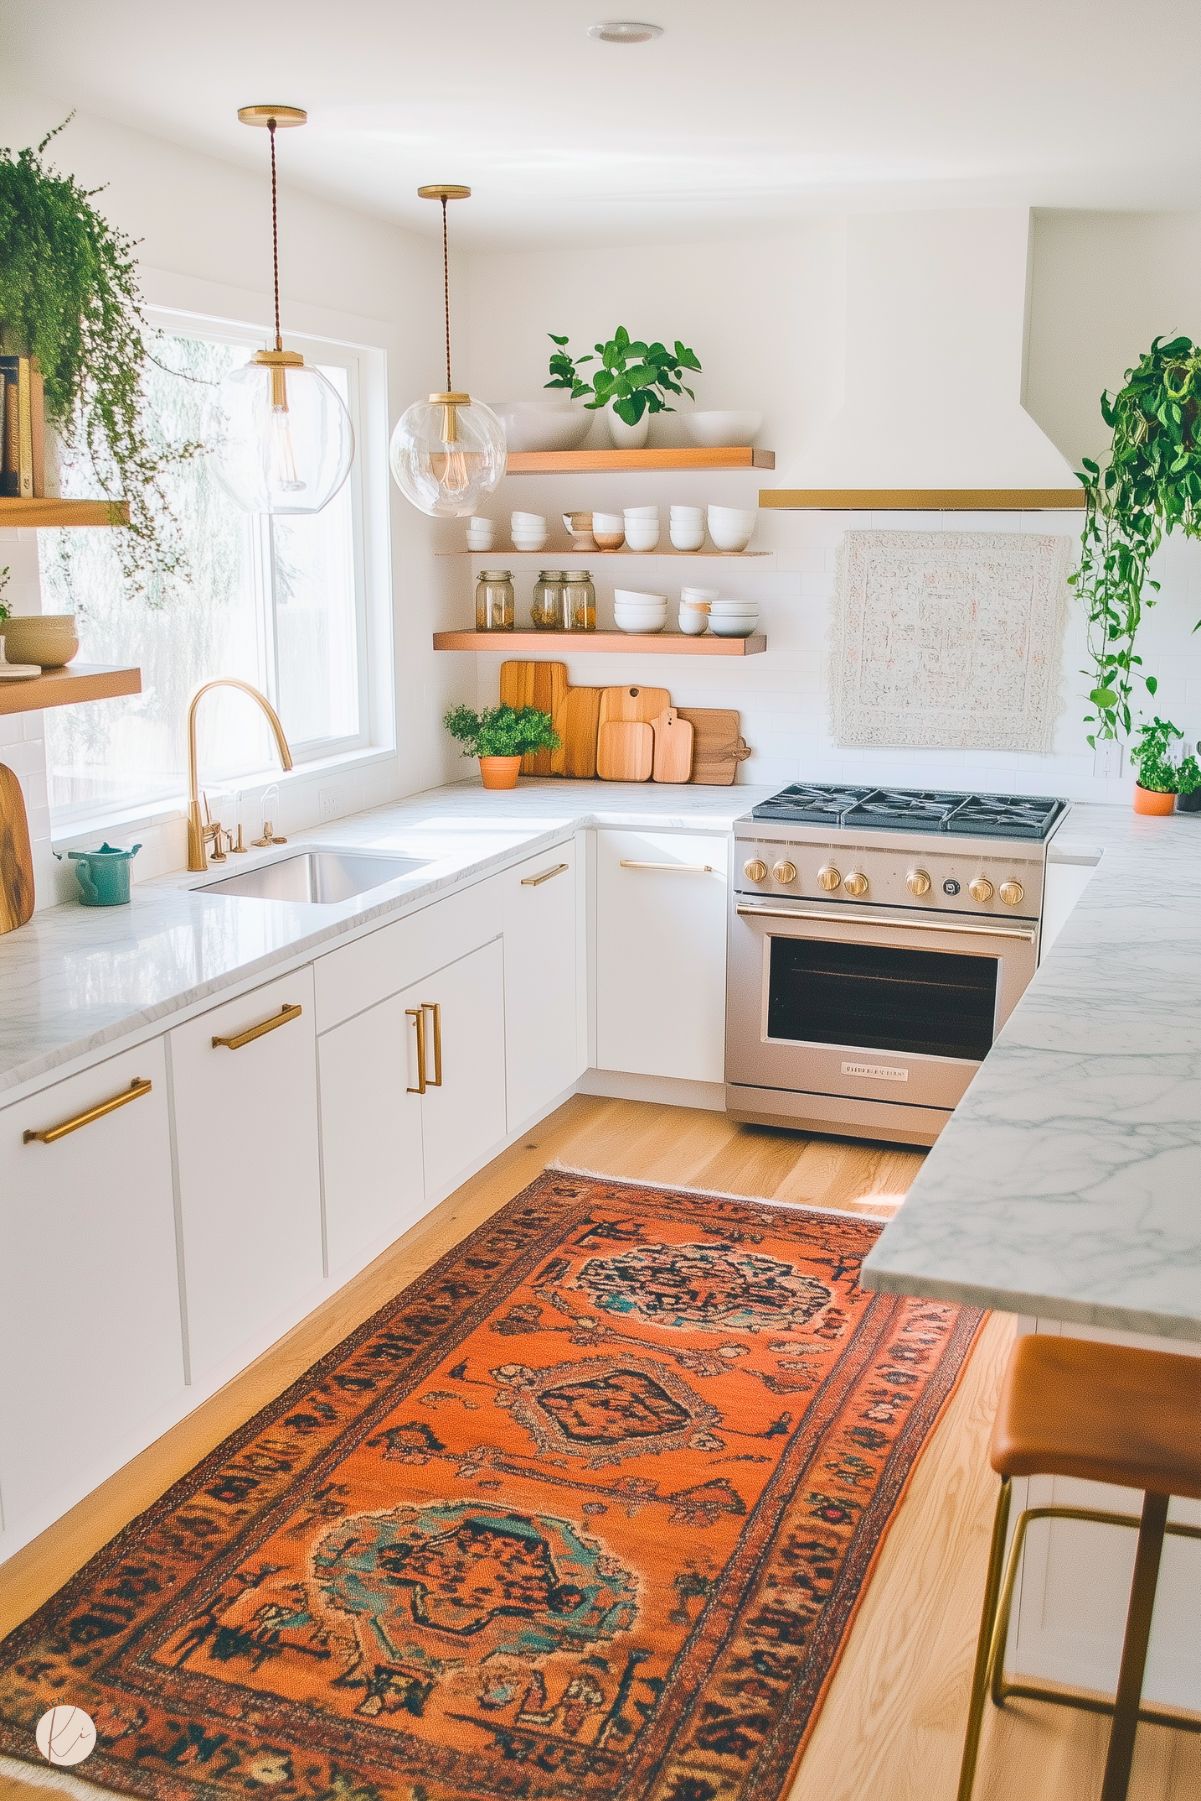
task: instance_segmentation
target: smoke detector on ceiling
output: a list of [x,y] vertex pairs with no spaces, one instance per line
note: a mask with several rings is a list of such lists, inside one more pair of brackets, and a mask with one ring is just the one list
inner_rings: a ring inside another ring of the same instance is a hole
[[650,41],[663,34],[663,27],[650,23],[631,20],[608,20],[590,26],[587,33],[590,37],[607,43],[628,44],[638,44]]

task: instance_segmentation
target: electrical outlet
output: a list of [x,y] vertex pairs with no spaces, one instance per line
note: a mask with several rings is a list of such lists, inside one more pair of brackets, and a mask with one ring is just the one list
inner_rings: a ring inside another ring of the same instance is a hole
[[334,821],[338,816],[338,799],[335,791],[326,788],[318,791],[319,822],[328,823]]
[[1119,741],[1110,739],[1099,739],[1094,748],[1094,775],[1101,780],[1116,780],[1122,775],[1123,761],[1123,746]]

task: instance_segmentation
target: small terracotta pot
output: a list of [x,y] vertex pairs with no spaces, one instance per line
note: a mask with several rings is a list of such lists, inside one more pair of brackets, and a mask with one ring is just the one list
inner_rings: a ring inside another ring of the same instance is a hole
[[1136,783],[1134,788],[1133,803],[1135,812],[1146,815],[1163,816],[1170,815],[1175,809],[1176,796],[1172,793],[1149,790]]
[[516,786],[522,760],[520,756],[480,756],[479,762],[482,784],[487,789],[500,790],[511,789]]

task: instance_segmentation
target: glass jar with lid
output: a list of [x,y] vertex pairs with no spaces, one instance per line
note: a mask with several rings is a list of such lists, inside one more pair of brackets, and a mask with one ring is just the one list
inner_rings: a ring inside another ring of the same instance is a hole
[[486,569],[478,574],[475,592],[476,629],[481,632],[512,630],[515,624],[515,597],[511,571]]
[[589,570],[565,570],[564,575],[564,591],[566,598],[565,625],[568,629],[592,631],[596,629],[596,591]]
[[531,619],[534,629],[552,631],[566,629],[564,590],[565,577],[563,570],[545,569],[540,572],[533,589]]

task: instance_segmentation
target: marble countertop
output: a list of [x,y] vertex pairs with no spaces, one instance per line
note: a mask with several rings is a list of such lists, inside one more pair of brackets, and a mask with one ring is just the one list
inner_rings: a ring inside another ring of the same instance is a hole
[[919,1173],[903,1205],[865,1262],[864,1282],[876,1289],[968,1302],[1028,1315],[1201,1343],[1201,817],[1142,818],[1118,807],[1076,806],[1050,847],[1053,861],[1100,861],[1088,887]]
[[134,886],[129,907],[93,909],[70,904],[42,910],[21,930],[0,937],[0,1097],[169,1015],[307,953],[318,955],[351,931],[418,909],[441,894],[538,852],[578,827],[605,825],[727,832],[736,819],[772,790],[751,786],[710,787],[525,780],[511,793],[486,793],[476,781],[446,786],[306,833],[294,840],[294,849],[310,844],[385,850],[428,859],[423,869],[348,902],[320,907],[241,899],[196,891],[196,884],[254,866],[270,853],[241,857],[206,876],[183,873]]

